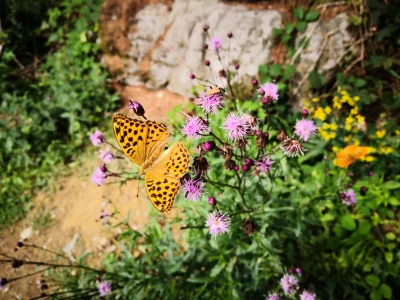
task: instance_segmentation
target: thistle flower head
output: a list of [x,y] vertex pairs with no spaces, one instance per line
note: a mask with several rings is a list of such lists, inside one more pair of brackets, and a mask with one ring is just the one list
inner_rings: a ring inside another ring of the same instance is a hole
[[314,121],[305,119],[303,119],[297,121],[295,127],[295,134],[297,134],[300,138],[300,140],[304,141],[308,141],[311,136],[314,135],[317,130],[317,128],[315,125]]
[[99,130],[97,130],[92,134],[90,135],[90,139],[91,141],[94,146],[99,146],[105,142],[105,138],[103,133]]
[[302,144],[297,140],[293,138],[290,138],[283,141],[282,144],[281,148],[286,156],[291,157],[299,156],[303,156],[305,151],[307,151],[307,150],[303,148]]
[[268,174],[274,161],[269,158],[268,156],[265,156],[260,159],[262,160],[256,161],[254,163],[254,174],[257,175],[261,174],[262,173]]
[[350,189],[345,192],[342,192],[340,195],[342,202],[343,203],[349,206],[355,206],[355,205],[357,202],[356,195],[353,189]]
[[100,294],[101,298],[102,297],[106,296],[111,293],[112,289],[111,282],[109,281],[102,281],[98,286],[98,290]]
[[273,294],[269,294],[266,299],[267,300],[279,300],[281,299],[277,293],[271,293]]
[[4,287],[8,282],[9,281],[5,278],[1,278],[0,281],[0,289],[1,291]]
[[212,39],[211,37],[210,44],[212,49],[216,51],[217,51],[221,48],[223,43],[222,44],[222,40],[218,37],[213,37]]
[[99,158],[101,158],[102,159],[104,163],[108,163],[111,162],[111,161],[114,157],[112,153],[110,152],[112,151],[106,150],[102,150],[100,153]]
[[285,294],[294,294],[296,291],[298,287],[298,280],[292,275],[286,274],[281,278],[280,282],[281,286],[284,291]]
[[231,218],[225,214],[221,214],[220,212],[212,212],[207,218],[206,222],[206,227],[209,227],[209,230],[210,234],[215,236],[215,237],[220,234],[228,232],[231,222]]
[[103,185],[105,183],[107,176],[106,169],[103,167],[98,167],[94,172],[91,178],[91,181],[95,183],[99,186]]
[[218,108],[222,108],[222,101],[223,97],[219,94],[215,94],[207,95],[204,92],[199,98],[195,99],[194,103],[198,105],[201,109],[202,108],[205,114],[212,113],[210,114],[215,114]]
[[197,156],[199,157],[195,157],[193,161],[192,166],[191,168],[196,175],[196,178],[200,178],[206,173],[209,168],[209,166],[208,162],[206,158],[202,156]]
[[278,94],[278,86],[275,84],[271,82],[270,82],[263,84],[260,89],[264,91],[263,96],[263,98],[265,98],[272,101],[278,100],[279,95]]
[[249,128],[249,124],[248,124],[246,119],[242,116],[236,115],[235,113],[231,112],[226,119],[224,123],[223,129],[228,132],[228,137],[230,140],[234,140],[243,139],[247,132]]
[[127,108],[132,110],[137,116],[144,116],[145,112],[145,111],[142,105],[137,101],[135,101],[129,100],[129,105],[128,103]]
[[183,128],[182,129],[182,133],[188,137],[195,139],[200,139],[203,133],[208,133],[210,130],[204,120],[198,117],[194,116],[190,116],[186,115],[186,122]]
[[214,197],[210,197],[208,198],[208,202],[211,206],[215,206],[216,204],[216,199]]
[[257,229],[257,224],[251,219],[247,220],[246,220],[243,225],[243,229],[244,233],[248,235],[252,235]]
[[316,294],[306,290],[304,290],[300,295],[300,300],[315,300],[316,298]]
[[199,180],[190,179],[186,179],[183,183],[181,188],[184,194],[186,199],[193,202],[198,201],[203,194],[204,192],[204,188],[205,186],[203,182]]

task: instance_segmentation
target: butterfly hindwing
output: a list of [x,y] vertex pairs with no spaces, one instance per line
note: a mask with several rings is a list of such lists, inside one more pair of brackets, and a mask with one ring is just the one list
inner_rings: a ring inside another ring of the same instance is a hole
[[172,208],[174,200],[179,190],[180,184],[180,180],[176,178],[166,176],[156,171],[152,170],[146,173],[145,178],[145,183],[147,192],[151,202],[156,209],[162,213],[165,214],[170,212]]
[[154,163],[151,170],[146,173],[145,183],[148,194],[152,203],[156,209],[165,214],[171,210],[175,198],[179,190],[180,184],[180,178],[186,173],[189,166],[190,159],[188,151],[182,143],[176,143],[161,155]]

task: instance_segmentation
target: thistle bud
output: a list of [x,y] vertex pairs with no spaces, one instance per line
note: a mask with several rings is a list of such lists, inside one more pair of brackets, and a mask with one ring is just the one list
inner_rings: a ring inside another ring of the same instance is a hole
[[190,74],[189,78],[190,76],[190,80],[191,78],[192,80],[196,78],[194,74]]
[[208,49],[208,44],[204,43],[203,47],[204,49]]
[[210,61],[209,60],[205,60],[205,62],[204,62],[206,66],[210,66]]
[[22,260],[20,260],[14,259],[11,264],[13,269],[17,269],[19,268],[24,264]]
[[242,171],[246,172],[250,170],[250,166],[246,164],[245,164],[243,165],[242,166]]
[[251,219],[247,220],[246,220],[243,225],[243,229],[244,233],[248,235],[252,235],[257,229],[257,224]]
[[135,101],[129,100],[130,103],[127,106],[127,108],[132,110],[137,116],[144,116],[145,112],[144,108],[143,107],[139,102]]
[[280,130],[279,130],[277,134],[277,140],[279,141],[283,141],[287,139],[288,137],[286,133],[284,132],[286,131]]
[[215,149],[216,145],[214,141],[208,141],[203,143],[203,147],[204,151],[211,151]]
[[235,68],[237,71],[240,67],[240,65],[239,64],[235,64]]
[[264,133],[264,134],[261,133],[257,135],[256,140],[257,147],[260,149],[264,149],[268,143],[268,137],[269,137],[268,133]]
[[254,86],[258,86],[258,80],[257,79],[253,79],[252,82],[253,87]]
[[364,186],[363,185],[360,189],[360,194],[363,196],[365,196],[368,190],[368,188]]
[[234,170],[236,166],[235,160],[234,162],[232,159],[229,159],[225,161],[224,166],[226,170]]
[[24,246],[24,245],[21,241],[17,241],[19,242],[16,242],[16,247],[19,247],[20,248]]
[[208,24],[204,24],[202,27],[203,31],[206,32],[208,31],[209,27],[209,25]]
[[228,38],[232,38],[233,36],[232,32],[228,32],[228,35],[227,33]]
[[303,109],[301,112],[301,114],[303,118],[307,118],[309,114],[308,110],[307,109]]
[[215,206],[216,204],[216,199],[214,197],[210,197],[208,198],[208,202],[211,206]]
[[209,168],[209,165],[207,160],[205,157],[199,156],[200,157],[195,157],[192,164],[192,168],[191,168],[196,175],[196,178],[201,178],[206,172]]

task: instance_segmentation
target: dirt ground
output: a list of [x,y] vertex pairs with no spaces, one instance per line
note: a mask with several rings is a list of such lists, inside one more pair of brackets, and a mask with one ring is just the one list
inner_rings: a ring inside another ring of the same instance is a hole
[[[93,170],[100,164],[97,150],[90,146],[86,153],[82,154],[85,158],[81,164],[72,168],[71,175],[60,179],[54,184],[57,188],[56,192],[44,191],[37,195],[33,202],[33,207],[26,217],[11,228],[0,232],[0,251],[26,259],[33,260],[49,260],[53,255],[23,247],[18,252],[14,252],[15,243],[25,237],[31,242],[39,246],[54,250],[68,251],[74,258],[88,250],[96,254],[97,261],[90,261],[94,264],[99,263],[104,253],[116,250],[113,240],[119,233],[115,230],[110,230],[100,217],[102,210],[112,213],[115,207],[107,201],[111,200],[121,213],[119,218],[123,219],[130,211],[130,226],[139,230],[147,223],[149,213],[154,209],[148,200],[143,186],[140,187],[139,195],[137,199],[137,181],[130,181],[127,185],[107,184],[100,187],[90,181]],[[176,105],[187,101],[182,97],[165,90],[152,91],[141,87],[118,87],[124,105],[130,99],[139,100],[146,109],[146,117],[160,121],[166,121],[166,113]],[[0,293],[0,299],[16,299],[18,295],[24,299],[40,295],[36,282],[39,277],[37,276],[8,285]],[[12,278],[20,276],[33,269],[26,266],[13,271],[10,265],[6,265],[2,269],[0,277]],[[125,160],[115,160],[109,164],[109,169],[116,168],[116,164],[130,164]]]

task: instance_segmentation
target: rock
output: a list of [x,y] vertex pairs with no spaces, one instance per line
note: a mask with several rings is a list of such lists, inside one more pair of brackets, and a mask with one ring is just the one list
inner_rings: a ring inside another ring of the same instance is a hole
[[[311,65],[317,61],[316,68],[324,77],[326,82],[334,78],[337,65],[336,60],[345,52],[345,44],[350,41],[351,37],[350,33],[346,30],[349,24],[347,15],[344,13],[338,15],[334,18],[328,21],[316,22],[309,23],[305,32],[296,39],[297,46],[306,35],[310,37],[308,47],[305,48],[300,55],[300,61],[296,67],[299,77],[299,82],[308,71]],[[329,37],[328,41],[321,57],[319,57],[319,53],[322,45],[323,45],[325,37],[328,33],[332,33]],[[301,92],[306,93],[309,88],[308,80],[303,87]]]
[[[206,78],[212,81],[216,79],[211,77],[209,70],[204,64],[205,59],[210,60],[212,72],[214,77],[222,67],[217,55],[210,48],[204,51],[203,44],[209,42],[208,36],[203,32],[202,25],[207,23],[210,27],[209,31],[210,37],[217,36],[223,40],[223,46],[220,52],[224,67],[233,70],[234,62],[239,62],[244,67],[240,69],[239,76],[257,76],[258,65],[271,61],[270,54],[270,48],[272,44],[272,28],[280,26],[282,16],[276,11],[262,11],[250,10],[243,6],[233,6],[210,0],[206,3],[197,1],[178,1],[174,3],[171,15],[173,22],[160,46],[153,50],[147,87],[154,88],[165,86],[172,91],[183,95],[190,96],[189,91],[194,82],[189,77],[189,73],[194,73],[199,78]],[[233,32],[234,37],[229,41],[227,32]],[[174,18],[184,14],[186,18]],[[228,48],[230,49],[228,62]]]

